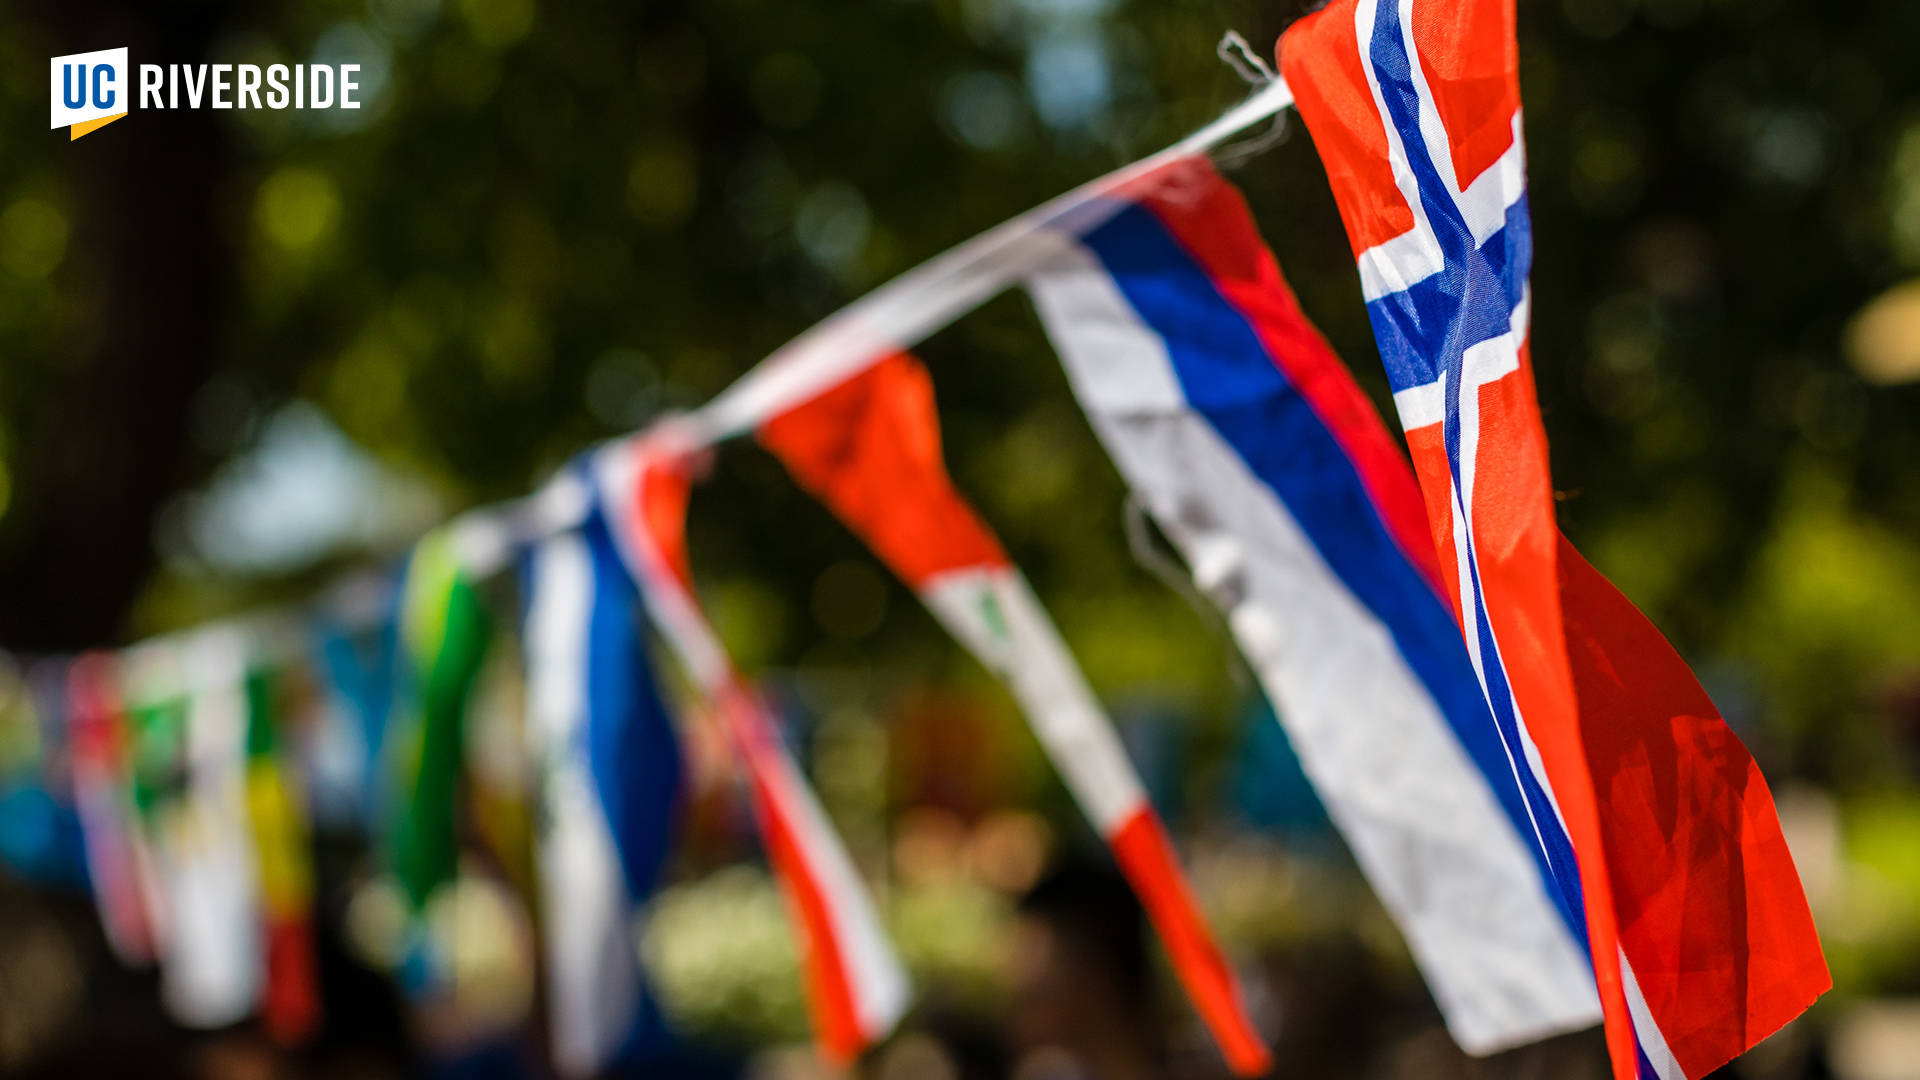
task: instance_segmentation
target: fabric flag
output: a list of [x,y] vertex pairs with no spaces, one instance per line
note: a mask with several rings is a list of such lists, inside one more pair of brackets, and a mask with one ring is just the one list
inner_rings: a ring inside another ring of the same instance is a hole
[[595,482],[618,550],[637,582],[652,619],[698,689],[717,709],[746,771],[761,835],[801,940],[807,995],[819,1044],[828,1059],[847,1063],[891,1030],[907,1008],[908,980],[886,937],[853,862],[785,746],[766,706],[736,671],[697,603],[685,550],[684,524],[691,483],[683,450],[664,435],[611,446],[594,459]]
[[[453,881],[458,871],[457,788],[464,755],[464,721],[468,698],[489,641],[490,625],[479,595],[461,564],[453,533],[442,528],[421,539],[409,560],[402,585],[400,644],[403,674],[386,743],[387,806],[386,855],[413,913],[420,914],[435,890]],[[437,982],[431,956],[424,946],[422,926],[415,925],[401,977],[411,990],[422,990]]]
[[346,815],[357,813],[365,824],[382,821],[386,810],[380,803],[388,787],[376,781],[384,754],[388,721],[394,707],[400,584],[384,575],[345,590],[317,614],[311,626],[316,668],[322,674],[327,694],[327,720],[316,755],[325,758],[325,775],[352,804]]
[[[559,1070],[570,1077],[598,1074],[634,1056],[656,1022],[641,972],[633,929],[637,908],[654,890],[662,874],[684,785],[682,749],[653,677],[639,626],[639,595],[614,545],[604,514],[595,505],[582,525],[539,541],[521,560],[526,602],[524,641],[528,706],[526,735],[541,777],[536,858],[541,882],[552,1043]],[[575,468],[564,478],[582,484],[584,469]]]
[[1362,287],[1425,501],[1442,581],[1517,779],[1564,908],[1587,941],[1617,1077],[1702,1077],[1796,1016],[1831,984],[1768,790],[1753,762],[1658,631],[1563,542],[1555,523],[1545,438],[1528,355],[1532,237],[1528,211],[1513,0],[1338,0],[1290,28],[1280,43],[1281,65],[1324,162],[1359,265]]
[[80,818],[89,881],[109,946],[123,965],[148,966],[156,960],[159,946],[147,899],[153,890],[151,857],[135,820],[130,739],[113,656],[90,652],[75,659],[67,672],[67,698],[75,795]]
[[70,736],[67,727],[64,691],[68,664],[58,660],[41,660],[23,672],[9,655],[0,650],[0,861],[26,880],[52,886],[84,888],[87,880],[84,842],[73,795]]
[[977,514],[954,488],[944,465],[932,382],[918,358],[899,352],[808,403],[771,419],[759,430],[759,440],[918,594],[943,625],[1008,685],[1073,796],[1110,846],[1172,956],[1174,968],[1233,1068],[1239,1075],[1262,1075],[1271,1067],[1271,1056],[1245,1012],[1240,988],[1195,901],[1168,836],[1121,742],[1030,587]]
[[282,748],[279,673],[257,666],[246,675],[246,797],[252,832],[265,947],[261,1012],[267,1034],[282,1045],[295,1045],[312,1036],[320,1020],[320,994],[313,913],[314,879],[305,799],[293,770],[288,768]]
[[1417,490],[1393,441],[1343,367],[1303,318],[1240,197],[1204,160],[1195,157],[1136,185],[1105,221],[1078,239],[1065,235],[1057,258],[1028,284],[1075,393],[1123,476],[1221,610],[1335,823],[1405,936],[1459,1044],[1479,1054],[1594,1022],[1599,1015],[1586,962],[1531,844],[1532,826],[1473,677],[1459,632],[1441,596]]
[[127,663],[127,694],[137,726],[136,791],[152,853],[162,929],[161,996],[169,1012],[184,1026],[217,1029],[251,1016],[259,1002],[263,975],[259,900],[247,800],[246,642],[234,628],[205,629],[182,642],[160,641],[139,647]]

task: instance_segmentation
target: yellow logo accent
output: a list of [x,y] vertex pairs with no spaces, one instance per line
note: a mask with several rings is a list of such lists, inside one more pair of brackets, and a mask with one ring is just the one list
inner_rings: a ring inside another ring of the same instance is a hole
[[119,113],[70,125],[70,141],[77,140],[81,137],[127,116],[127,112],[123,111]]

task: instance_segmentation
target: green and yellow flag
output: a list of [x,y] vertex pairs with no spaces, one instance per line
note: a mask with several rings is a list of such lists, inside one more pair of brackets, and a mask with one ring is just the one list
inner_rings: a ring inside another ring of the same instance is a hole
[[464,752],[464,725],[469,695],[485,654],[490,632],[489,620],[475,588],[461,568],[451,531],[442,528],[422,539],[409,560],[403,585],[400,634],[402,676],[385,771],[393,787],[385,804],[391,808],[385,839],[386,857],[416,920],[437,888],[452,882],[458,872],[457,793]]

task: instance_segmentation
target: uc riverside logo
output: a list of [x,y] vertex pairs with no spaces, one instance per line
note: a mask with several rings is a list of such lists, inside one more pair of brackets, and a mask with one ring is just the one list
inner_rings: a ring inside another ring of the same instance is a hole
[[[260,109],[359,109],[359,64],[274,64],[263,68],[252,64],[141,65],[138,71],[139,108],[146,109]],[[128,115],[135,95],[127,47],[54,57],[50,60],[51,128],[68,127],[72,141]]]

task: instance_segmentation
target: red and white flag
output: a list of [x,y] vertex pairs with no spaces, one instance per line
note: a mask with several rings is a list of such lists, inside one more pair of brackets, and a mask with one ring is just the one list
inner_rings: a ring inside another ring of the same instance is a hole
[[802,941],[807,995],[820,1047],[829,1059],[846,1063],[891,1031],[908,1006],[909,984],[853,862],[782,741],[775,719],[732,663],[702,611],[692,586],[683,532],[691,482],[684,450],[668,434],[610,446],[595,457],[594,469],[616,545],[641,587],[650,616],[698,689],[717,710],[746,769],[761,835]]
[[1110,847],[1169,951],[1173,966],[1230,1064],[1239,1075],[1263,1075],[1271,1066],[1271,1056],[1245,1011],[1240,987],[1195,901],[1168,835],[1119,739],[1031,588],[986,526],[953,486],[944,464],[932,383],[923,365],[910,354],[897,353],[824,393],[771,419],[759,428],[759,440],[916,592],[941,623],[1008,686],[1068,789]]

